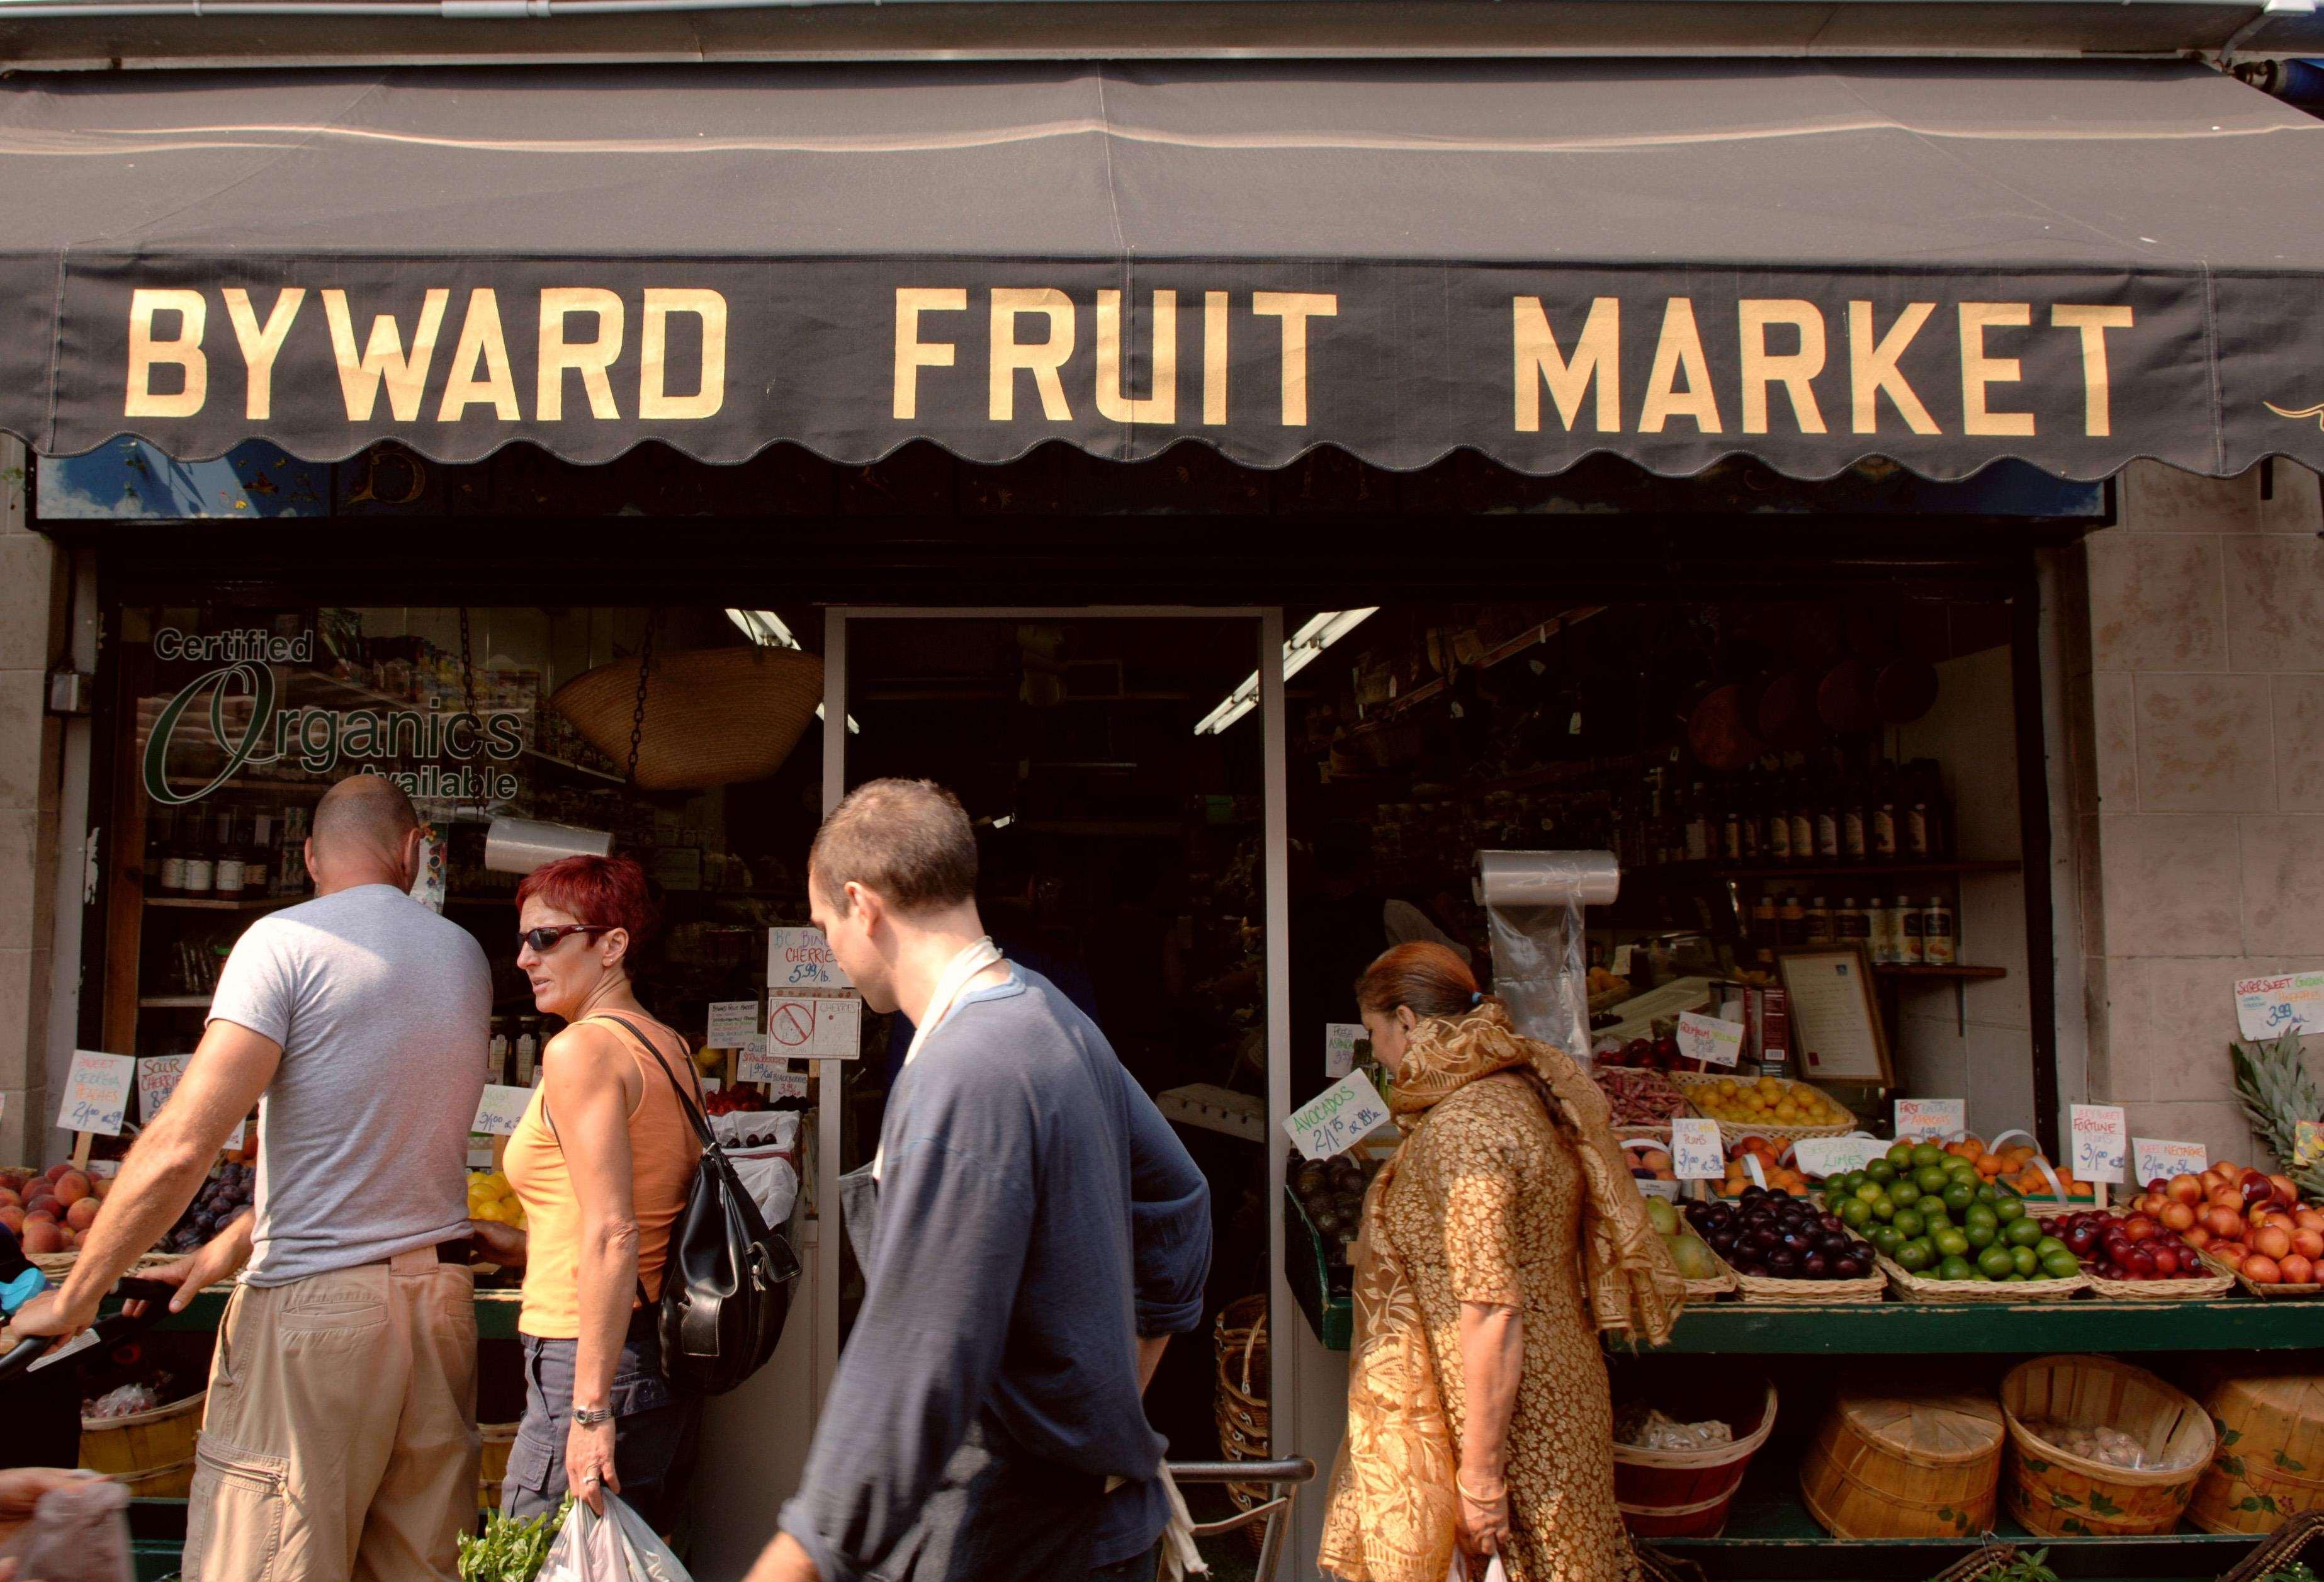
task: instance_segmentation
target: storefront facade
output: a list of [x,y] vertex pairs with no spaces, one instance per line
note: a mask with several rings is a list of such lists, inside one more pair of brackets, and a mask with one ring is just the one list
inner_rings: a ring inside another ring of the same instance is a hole
[[[2236,1032],[2232,982],[2324,960],[2324,915],[2303,881],[2324,847],[2324,671],[2304,641],[2324,614],[2324,340],[2311,123],[2206,70],[2141,67],[1954,73],[1642,70],[1617,81],[1361,69],[1295,95],[1223,72],[960,74],[901,127],[830,83],[786,84],[786,116],[764,117],[769,82],[662,83],[644,134],[605,126],[591,95],[554,96],[520,134],[424,73],[366,85],[217,84],[201,138],[128,96],[58,95],[56,145],[136,151],[141,246],[90,263],[25,250],[10,310],[53,315],[11,342],[0,420],[39,451],[9,488],[0,666],[7,683],[0,1158],[39,1160],[74,1049],[163,1054],[199,1022],[200,984],[157,982],[146,726],[201,662],[181,640],[257,628],[292,641],[339,623],[339,664],[298,654],[281,708],[521,716],[504,763],[420,745],[371,754],[400,769],[507,772],[478,797],[671,853],[706,1001],[769,990],[758,935],[800,922],[798,870],[816,814],[871,772],[924,772],[969,786],[972,812],[1043,838],[1027,881],[1087,931],[1167,921],[1143,950],[1174,1009],[1145,1041],[1198,1036],[1215,1064],[1157,1062],[1158,1093],[1212,1080],[1257,1108],[1204,1133],[1220,1196],[1249,1192],[1239,1288],[1269,1309],[1276,1448],[1328,1457],[1345,1378],[1290,1290],[1284,1118],[1324,1083],[1324,1022],[1352,1021],[1330,919],[1336,860],[1438,930],[1483,945],[1465,886],[1482,847],[1616,848],[1637,905],[1602,942],[1701,934],[1788,884],[1685,892],[1721,822],[1784,797],[1862,805],[1925,761],[1944,817],[1908,887],[1950,910],[1965,973],[1890,977],[1895,1091],[1966,1097],[1970,1128],[2054,1133],[2065,1104],[2121,1103],[2132,1132],[2255,1157],[2218,1048]],[[819,658],[821,714],[777,766],[705,806],[635,794],[633,766],[577,749],[545,699],[576,675],[635,655],[650,630],[669,654],[753,644]],[[789,1482],[844,1330],[845,1273],[808,1226],[809,1291],[775,1366],[713,1419],[734,1455],[703,1493],[706,1576],[737,1574]],[[1705,772],[1675,719],[1714,687],[1886,653],[1932,671],[1933,706]],[[182,223],[164,188],[268,178],[318,194],[320,246],[236,256],[226,217]],[[779,176],[715,223],[655,166],[596,185],[574,213],[550,162],[687,158],[680,134],[710,143],[708,184]],[[877,1099],[821,1069],[809,1105],[815,1203],[876,1133]],[[69,161],[26,154],[23,179],[77,226]],[[311,782],[365,759],[334,726],[295,776]],[[375,153],[416,140],[466,161],[459,179]],[[877,167],[835,197],[798,167],[834,159]],[[285,831],[262,788],[226,841]],[[498,899],[454,840],[451,899]],[[661,260],[591,237],[622,208]],[[1560,717],[1587,748],[1477,725]],[[1081,707],[1109,723],[1018,735],[1028,717]],[[775,260],[741,239],[780,226],[807,240]],[[1092,960],[1101,1001],[1135,973]],[[1552,161],[1559,207],[1526,208]],[[330,132],[286,154],[282,124]],[[1990,208],[2005,169],[2024,207]],[[483,217],[522,245],[481,248]]]

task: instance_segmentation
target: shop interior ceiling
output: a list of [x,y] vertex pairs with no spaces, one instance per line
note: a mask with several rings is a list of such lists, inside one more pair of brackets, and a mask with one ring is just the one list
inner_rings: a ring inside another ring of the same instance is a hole
[[1007,466],[981,467],[916,443],[868,467],[841,467],[785,445],[737,467],[707,467],[652,445],[602,467],[575,467],[521,446],[470,467],[443,467],[386,446],[341,464],[309,464],[255,442],[212,462],[181,463],[125,439],[86,456],[37,462],[36,519],[42,532],[103,546],[116,587],[163,588],[189,584],[354,601],[519,598],[595,602],[699,598],[710,577],[728,603],[972,604],[1378,602],[1384,587],[1408,597],[1451,597],[1488,583],[1513,597],[1552,590],[1609,598],[1705,593],[1780,596],[1803,587],[1912,579],[1929,591],[1993,591],[2023,583],[2030,549],[2067,541],[2111,516],[2107,486],[2065,483],[2014,462],[1948,485],[1876,462],[1824,483],[1799,483],[1744,458],[1675,480],[1601,456],[1554,477],[1526,477],[1464,450],[1417,473],[1390,473],[1323,448],[1274,473],[1238,467],[1195,441],[1147,463],[1114,464],[1054,444]]

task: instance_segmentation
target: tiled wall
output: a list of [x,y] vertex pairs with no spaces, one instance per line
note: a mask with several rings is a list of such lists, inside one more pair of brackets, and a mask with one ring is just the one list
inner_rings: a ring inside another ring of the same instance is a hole
[[[2317,475],[2280,460],[2272,471],[2213,481],[2142,462],[2119,480],[2119,524],[2091,536],[2067,558],[2059,612],[2069,724],[2065,746],[2079,897],[2076,913],[2088,1022],[2088,1093],[2127,1106],[2134,1133],[2200,1140],[2218,1157],[2253,1158],[2253,1140],[2234,1100],[2225,1046],[2236,1032],[2230,985],[2236,976],[2324,965],[2324,541]],[[2311,1061],[2324,1074],[2324,1040],[2310,1040]]]
[[47,1095],[44,1070],[51,967],[50,943],[57,826],[59,722],[45,712],[46,679],[65,630],[63,568],[54,544],[27,528],[22,447],[11,439],[0,444],[0,1164],[33,1162],[46,1144]]

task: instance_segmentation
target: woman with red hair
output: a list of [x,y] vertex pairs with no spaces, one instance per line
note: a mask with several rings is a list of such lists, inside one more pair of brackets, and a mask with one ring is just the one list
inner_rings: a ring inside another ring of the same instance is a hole
[[1405,1138],[1366,1196],[1354,1291],[1358,1340],[1351,1368],[1349,1429],[1332,1483],[1320,1566],[1350,1582],[1442,1582],[1457,1555],[1500,1558],[1510,1582],[1634,1582],[1639,1572],[1614,1503],[1610,1397],[1599,1330],[1652,1344],[1666,1339],[1684,1291],[1611,1133],[1609,1109],[1596,1086],[1565,1052],[1517,1032],[1499,1000],[1480,994],[1466,963],[1441,943],[1415,942],[1390,948],[1359,980],[1356,997],[1377,1058],[1391,1078],[1388,1103]]
[[660,1531],[668,1531],[698,1419],[699,1399],[678,1395],[663,1375],[656,1316],[669,1243],[701,1155],[678,1084],[693,1084],[692,1102],[701,1099],[685,1038],[645,1012],[635,994],[631,966],[656,921],[644,874],[634,859],[581,856],[553,862],[530,874],[519,887],[520,956],[538,1010],[568,1023],[544,1048],[541,1080],[508,1143],[503,1167],[527,1217],[525,1232],[477,1221],[479,1238],[500,1263],[525,1267],[519,1328],[526,1357],[527,1403],[505,1476],[503,1510],[520,1517],[554,1513],[567,1492],[602,1512],[604,1490],[617,1492]]

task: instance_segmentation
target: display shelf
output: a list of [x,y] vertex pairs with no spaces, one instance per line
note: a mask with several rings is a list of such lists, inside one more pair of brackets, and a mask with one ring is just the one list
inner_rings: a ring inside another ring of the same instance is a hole
[[141,1008],[179,1009],[207,1008],[212,1002],[213,996],[209,995],[159,995],[139,996],[138,1004]]
[[[1766,1457],[1754,1463],[1732,1507],[1723,1533],[1714,1539],[1665,1539],[1656,1544],[1665,1554],[1694,1562],[1719,1582],[1806,1582],[1810,1579],[1916,1578],[1929,1577],[1979,1547],[1975,1541],[1949,1539],[1846,1540],[1833,1538],[1811,1515],[1797,1494],[1795,1463],[1788,1457]],[[2003,1509],[1997,1518],[1994,1537],[2024,1550],[2048,1549],[2050,1567],[2062,1578],[2214,1577],[2235,1564],[2259,1540],[2251,1534],[2209,1534],[2190,1529],[2151,1538],[2047,1538],[2031,1535]]]
[[2008,970],[2001,967],[1964,964],[1940,965],[1875,964],[1873,971],[1877,977],[1902,980],[1987,980],[2005,978]]
[[1859,1305],[1807,1305],[1725,1302],[1691,1305],[1683,1310],[1670,1343],[1649,1355],[1693,1354],[1830,1355],[2003,1355],[2082,1351],[2110,1353],[2185,1351],[2196,1344],[2209,1351],[2303,1349],[2324,1343],[2313,1303],[2243,1299],[2188,1301],[2105,1301],[2085,1299],[2043,1304],[1883,1302]]
[[297,904],[307,897],[272,897],[227,899],[159,895],[146,897],[143,903],[149,909],[234,911],[254,911],[274,910]]
[[1625,882],[1684,884],[1856,877],[1906,877],[2021,873],[2024,864],[2015,858],[1963,859],[1736,865],[1711,863],[1665,864],[1625,873]]

